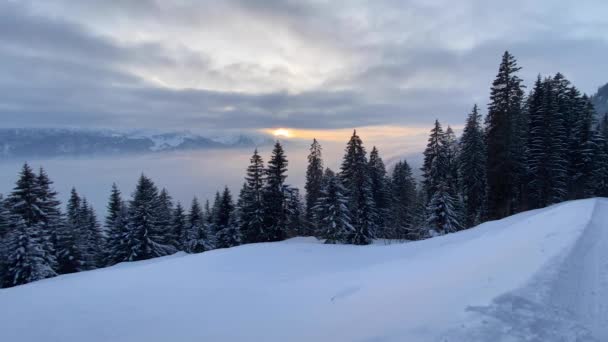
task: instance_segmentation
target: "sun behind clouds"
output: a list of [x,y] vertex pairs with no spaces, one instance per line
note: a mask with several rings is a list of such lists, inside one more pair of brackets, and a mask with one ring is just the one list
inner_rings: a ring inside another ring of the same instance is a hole
[[276,129],[273,131],[273,135],[276,137],[281,137],[288,138],[292,137],[292,136],[291,132],[287,129],[283,128],[278,128],[280,129]]

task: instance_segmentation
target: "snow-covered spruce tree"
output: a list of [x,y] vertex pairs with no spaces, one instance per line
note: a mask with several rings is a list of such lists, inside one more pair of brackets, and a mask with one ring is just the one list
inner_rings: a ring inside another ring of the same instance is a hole
[[86,198],[82,198],[81,206],[79,212],[79,218],[81,226],[81,230],[80,241],[78,242],[83,260],[82,268],[85,270],[89,270],[104,266],[102,250],[103,238],[100,225],[93,208],[89,204]]
[[486,128],[487,164],[486,173],[488,194],[487,199],[487,214],[489,219],[500,219],[515,212],[514,203],[518,197],[518,183],[523,155],[523,142],[520,138],[523,113],[522,109],[523,89],[522,81],[516,74],[521,68],[517,66],[516,60],[509,52],[505,52],[496,77],[492,84],[490,102],[488,106],[488,114],[486,118]]
[[443,235],[449,233],[455,232],[461,229],[458,214],[455,210],[456,208],[456,201],[451,194],[448,184],[444,181],[443,181],[438,184],[437,189],[430,201],[427,210],[428,214],[427,225],[431,236],[438,235]]
[[53,270],[57,270],[56,251],[56,235],[57,231],[64,223],[64,218],[61,209],[61,203],[57,198],[57,193],[52,187],[53,183],[44,169],[41,167],[37,176],[38,187],[37,188],[37,195],[39,202],[39,209],[42,215],[41,226],[42,231],[41,236],[43,240],[45,252],[53,266]]
[[464,212],[464,220],[463,224],[465,228],[469,228],[481,223],[484,195],[486,188],[486,161],[485,146],[483,134],[483,130],[481,126],[481,117],[476,104],[467,118],[465,128],[460,143],[459,172],[460,184],[462,193]]
[[15,187],[4,203],[8,209],[8,232],[4,240],[5,259],[4,263],[5,267],[4,283],[5,287],[23,284],[33,281],[55,276],[56,259],[53,254],[49,254],[48,247],[49,235],[44,227],[45,213],[39,208],[43,205],[39,198],[40,192],[39,183],[37,177],[28,164],[24,164]]
[[351,224],[350,212],[348,208],[349,204],[349,199],[345,194],[346,190],[339,179],[330,168],[326,168],[322,182],[322,187],[316,204],[313,208],[315,219],[319,223],[318,237],[324,239],[326,244],[345,243],[349,243],[351,237],[354,233],[354,228]]
[[129,247],[126,242],[126,238],[128,219],[128,209],[122,198],[121,193],[116,184],[113,184],[107,207],[107,212],[105,220],[105,225],[107,236],[105,244],[104,259],[104,264],[108,266],[121,262],[126,261],[129,253],[128,249]]
[[64,224],[58,228],[56,236],[56,256],[58,267],[58,274],[64,274],[78,272],[84,270],[85,263],[83,253],[83,245],[81,244],[83,225],[80,216],[81,200],[75,188],[72,188],[70,196],[67,205],[67,210]]
[[415,230],[414,219],[414,213],[416,202],[416,186],[411,169],[407,161],[403,160],[397,163],[394,168],[391,179],[391,185],[390,228],[390,233],[388,238],[397,239],[413,239],[411,232]]
[[301,196],[298,188],[285,185],[284,187],[284,191],[286,195],[285,199],[286,217],[286,222],[285,227],[288,237],[301,236],[306,236],[310,234],[310,230],[306,226],[304,214],[305,214]]
[[365,149],[362,141],[355,130],[347,145],[339,177],[346,191],[349,198],[349,209],[354,230],[345,242],[359,245],[370,244],[375,236],[377,230],[376,221],[376,210],[374,201],[372,195],[370,174]]
[[6,259],[5,242],[5,238],[9,230],[9,213],[8,209],[4,204],[4,199],[2,194],[0,194],[0,287],[2,287],[5,271],[5,267],[4,263]]
[[[187,253],[199,253],[208,250],[212,247],[209,242],[208,229],[208,223],[197,198],[195,197],[192,202],[189,212],[187,216],[186,237],[185,245]],[[209,211],[209,216],[211,216]]]
[[604,197],[608,197],[608,113],[605,113],[600,120],[597,131],[599,134],[598,139],[601,140],[602,144],[598,144],[603,152],[599,152],[600,155],[598,163],[599,166],[598,169],[599,180],[597,185],[596,194],[598,196]]
[[438,185],[442,180],[446,180],[448,171],[447,168],[447,153],[445,143],[445,134],[438,120],[436,120],[433,128],[430,133],[426,149],[423,154],[424,156],[424,162],[421,170],[423,174],[423,186],[427,198],[430,199],[436,191]]
[[129,204],[129,219],[126,237],[126,242],[129,247],[128,261],[143,260],[171,254],[175,252],[175,247],[166,244],[163,234],[165,232],[159,229],[158,222],[159,197],[157,188],[151,179],[142,174],[139,179],[138,183]]
[[247,169],[244,186],[239,196],[239,228],[241,232],[243,243],[251,243],[263,241],[264,229],[264,211],[263,194],[265,182],[265,173],[264,164],[256,149],[250,160],[250,164]]
[[227,248],[239,245],[241,239],[239,230],[235,222],[235,215],[234,217],[235,206],[232,199],[232,196],[227,186],[223,189],[218,209],[215,225],[217,229],[215,240],[215,248]]
[[285,226],[287,218],[285,205],[286,195],[284,191],[284,186],[287,175],[286,175],[288,163],[282,145],[277,141],[274,146],[274,148],[266,169],[266,183],[263,191],[264,213],[264,231],[262,231],[262,237],[263,241],[280,241],[285,239]]
[[187,222],[185,213],[183,208],[180,202],[177,202],[174,210],[172,216],[171,228],[173,236],[177,237],[175,248],[180,251],[185,251],[186,240]]
[[171,246],[177,251],[177,247],[179,239],[179,237],[174,234],[174,230],[172,228],[173,215],[174,209],[172,199],[167,190],[163,188],[160,193],[158,198],[159,204],[157,215],[157,219],[156,223],[159,234],[163,237],[163,244]]
[[376,210],[375,226],[377,227],[377,237],[382,238],[390,238],[390,234],[388,224],[389,224],[390,190],[390,184],[388,179],[385,165],[381,157],[380,157],[378,149],[374,146],[370,154],[368,165],[371,183],[371,193],[375,204]]
[[323,177],[323,171],[322,150],[321,146],[316,139],[313,139],[308,157],[308,164],[306,174],[306,182],[305,186],[306,194],[305,201],[306,199],[306,214],[305,216],[309,229],[304,235],[315,235],[317,224],[314,220],[314,214],[313,207],[315,206],[321,190],[321,184]]
[[573,197],[577,199],[590,197],[594,195],[596,184],[595,185],[597,167],[595,158],[599,148],[596,143],[597,138],[594,139],[595,111],[593,106],[585,94],[582,98],[583,103],[580,109],[575,126],[574,138],[576,142],[573,144],[576,152],[573,160],[576,170],[572,180],[573,184],[572,188],[574,193]]

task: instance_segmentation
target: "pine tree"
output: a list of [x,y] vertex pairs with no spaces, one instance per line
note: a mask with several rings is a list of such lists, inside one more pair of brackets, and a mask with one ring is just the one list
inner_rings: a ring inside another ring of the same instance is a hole
[[19,178],[14,189],[5,201],[8,211],[9,228],[5,241],[6,260],[5,265],[5,286],[13,286],[49,277],[55,276],[56,260],[50,244],[50,233],[46,224],[47,218],[45,208],[49,203],[45,203],[40,197],[42,190],[37,176],[27,163],[23,165]]
[[306,229],[306,225],[304,221],[304,214],[305,214],[300,193],[298,188],[286,186],[284,191],[286,195],[285,201],[286,215],[286,222],[285,227],[289,237],[298,236],[305,236],[312,233],[310,229]]
[[163,188],[160,193],[158,198],[159,206],[157,212],[157,218],[156,225],[159,233],[163,239],[163,244],[174,247],[176,252],[177,248],[179,237],[174,234],[174,230],[172,228],[173,214],[174,210],[173,206],[172,199],[167,190]]
[[378,149],[374,146],[371,151],[368,165],[371,183],[371,192],[376,208],[375,226],[378,228],[377,237],[389,238],[388,223],[390,200],[390,192],[389,183],[385,166],[383,161],[379,154]]
[[244,186],[239,196],[239,221],[242,238],[242,243],[251,243],[264,241],[263,237],[264,233],[264,207],[263,196],[265,181],[265,173],[264,164],[256,149],[250,160],[250,164],[247,169],[247,173]]
[[107,234],[105,253],[105,265],[111,265],[128,260],[129,252],[129,247],[126,239],[128,220],[128,209],[122,198],[121,194],[116,184],[113,184],[107,208],[107,213],[105,223]]
[[215,237],[216,243],[215,248],[227,248],[239,245],[241,240],[240,236],[240,232],[235,222],[234,212],[235,208],[232,198],[232,196],[227,186],[226,186],[221,196],[215,224],[217,228],[216,239]]
[[[205,216],[199,203],[197,198],[195,197],[192,202],[187,218],[186,238],[187,237],[185,246],[188,253],[199,253],[211,249],[208,233],[208,224],[205,219]],[[206,205],[208,212],[209,208],[208,204]],[[209,211],[207,218],[211,216]]]
[[360,245],[370,244],[375,236],[377,230],[376,221],[376,210],[371,191],[371,182],[366,154],[362,141],[354,130],[352,136],[347,145],[341,168],[340,179],[347,192],[349,199],[349,208],[351,215],[352,225],[355,229],[348,239],[348,243]]
[[287,175],[286,176],[288,162],[285,156],[283,148],[278,141],[275,144],[272,154],[267,166],[266,173],[266,183],[263,194],[264,208],[264,225],[265,229],[262,233],[263,241],[280,241],[285,239],[285,226],[287,218],[285,204],[286,204],[284,186]]
[[486,157],[484,139],[481,124],[481,117],[476,104],[468,117],[460,143],[459,170],[459,175],[463,200],[464,214],[464,227],[469,228],[481,223],[484,195],[486,188]]
[[186,229],[187,225],[186,218],[183,207],[180,202],[177,202],[172,216],[171,229],[172,227],[173,236],[177,237],[175,247],[177,250],[184,251],[187,239],[186,238]]
[[57,271],[57,264],[55,246],[56,248],[56,233],[60,226],[63,225],[63,216],[60,208],[61,204],[57,197],[57,193],[52,187],[52,182],[43,168],[40,168],[37,177],[37,195],[39,203],[38,208],[41,214],[41,219],[40,226],[41,230],[40,234],[47,261]]
[[89,204],[86,198],[82,198],[81,205],[78,216],[80,224],[80,238],[78,242],[82,259],[82,270],[89,270],[97,268],[104,265],[101,248],[103,241],[100,224],[99,223],[93,208]]
[[321,190],[321,185],[323,178],[323,171],[322,150],[321,145],[320,145],[315,138],[310,148],[310,153],[308,156],[308,165],[306,173],[306,182],[305,186],[306,194],[305,201],[306,199],[306,222],[310,225],[310,229],[306,235],[314,235],[314,232],[317,228],[317,224],[314,220],[314,212],[313,207],[315,206]]
[[574,198],[585,198],[593,196],[595,192],[596,168],[595,158],[598,150],[597,141],[594,137],[595,112],[593,106],[586,95],[582,97],[583,105],[577,121],[575,125],[575,138],[576,136],[574,164],[576,171],[573,177],[573,184]]
[[437,189],[430,201],[427,209],[429,214],[427,221],[427,223],[431,236],[436,235],[442,235],[458,231],[461,227],[458,216],[455,210],[456,208],[456,201],[450,193],[449,185],[444,181],[443,181],[438,184]]
[[329,244],[342,243],[349,243],[351,238],[355,234],[355,229],[351,224],[350,213],[348,208],[349,204],[349,199],[345,194],[346,190],[343,186],[341,181],[336,176],[329,168],[325,170],[320,195],[317,200],[317,204],[313,208],[315,219],[319,224],[318,237],[325,239],[325,243]]
[[523,114],[522,108],[523,90],[522,80],[516,74],[520,70],[514,57],[505,51],[497,76],[492,85],[490,102],[488,106],[488,115],[486,119],[487,166],[486,170],[488,194],[487,201],[487,214],[490,219],[499,219],[515,212],[514,202],[519,195],[518,186],[519,175],[522,162],[523,152],[522,142],[519,136]]
[[407,161],[403,160],[398,162],[395,166],[392,174],[391,183],[391,211],[390,233],[388,238],[397,239],[415,239],[415,237],[411,234],[417,232],[414,220],[416,200],[416,186],[411,169]]
[[427,146],[424,152],[424,161],[422,169],[423,175],[423,185],[427,198],[430,200],[435,192],[440,181],[446,180],[448,171],[447,168],[447,153],[445,145],[445,134],[438,120],[436,120],[433,128],[430,133]]
[[136,189],[129,204],[129,222],[126,237],[126,241],[129,248],[128,261],[144,260],[156,257],[172,254],[175,250],[171,245],[166,244],[163,234],[164,232],[159,229],[158,222],[159,197],[157,188],[151,180],[142,174],[139,179]]

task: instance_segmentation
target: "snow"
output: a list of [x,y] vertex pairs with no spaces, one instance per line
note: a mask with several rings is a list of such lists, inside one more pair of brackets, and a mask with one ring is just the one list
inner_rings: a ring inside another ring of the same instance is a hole
[[254,244],[191,255],[183,254],[49,279],[14,288],[0,290],[0,341],[181,341],[580,341],[606,341],[608,310],[608,199],[593,199],[568,202],[481,225],[473,229],[422,241],[400,244],[360,246],[324,245],[312,238],[298,238],[278,243]]

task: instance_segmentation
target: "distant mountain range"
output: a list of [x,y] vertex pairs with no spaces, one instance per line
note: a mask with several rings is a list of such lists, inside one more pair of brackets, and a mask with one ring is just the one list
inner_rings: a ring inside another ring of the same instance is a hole
[[608,83],[603,86],[599,88],[597,93],[596,94],[592,96],[592,101],[594,105],[597,112],[600,116],[604,114],[604,113],[608,113]]
[[237,134],[218,136],[204,136],[187,132],[156,133],[146,132],[122,132],[107,130],[42,129],[20,128],[0,129],[0,159],[19,158],[104,155],[135,154],[171,151],[195,150],[213,148],[226,148],[251,147],[269,144],[273,142],[272,138],[261,134]]

